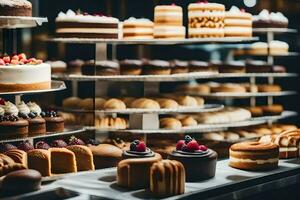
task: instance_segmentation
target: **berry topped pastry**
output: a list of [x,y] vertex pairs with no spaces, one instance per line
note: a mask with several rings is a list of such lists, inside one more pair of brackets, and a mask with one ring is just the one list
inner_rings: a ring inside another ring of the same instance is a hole
[[74,136],[72,136],[69,141],[68,145],[85,145],[85,144],[81,139],[77,138]]
[[65,141],[61,140],[55,140],[51,143],[51,147],[53,147],[62,148],[67,147],[67,143]]
[[176,160],[180,162],[184,165],[186,172],[186,181],[197,181],[207,179],[215,176],[216,163],[217,159],[217,154],[214,150],[209,149],[204,145],[200,145],[197,141],[188,135],[187,134],[183,140],[179,140],[176,145],[176,149],[169,155],[169,159]]
[[50,110],[49,111],[43,112],[41,112],[41,116],[46,120],[46,128],[47,132],[63,132],[64,130],[64,118],[59,115],[58,115],[56,111]]
[[49,144],[43,141],[38,141],[35,145],[35,149],[43,149],[48,150],[50,148]]
[[143,141],[135,140],[130,144],[130,150],[124,151],[123,154],[123,158],[139,158],[154,157],[155,155],[153,151],[146,147],[146,145]]

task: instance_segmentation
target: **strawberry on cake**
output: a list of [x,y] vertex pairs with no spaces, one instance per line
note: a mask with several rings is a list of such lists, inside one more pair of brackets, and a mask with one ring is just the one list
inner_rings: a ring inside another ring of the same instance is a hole
[[51,68],[49,64],[43,63],[43,61],[38,59],[32,58],[27,59],[25,54],[21,54],[12,56],[5,55],[0,57],[0,92],[14,92],[19,91],[40,90],[47,89],[51,88]]

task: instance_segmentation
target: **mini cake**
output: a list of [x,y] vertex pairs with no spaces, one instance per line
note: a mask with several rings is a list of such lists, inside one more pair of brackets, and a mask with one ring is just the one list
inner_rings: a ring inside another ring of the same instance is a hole
[[171,68],[171,74],[177,74],[188,73],[189,71],[189,66],[187,61],[175,60],[174,60],[170,62]]
[[160,197],[164,197],[178,195],[183,194],[185,190],[185,171],[184,167],[180,162],[173,160],[163,160],[153,164],[150,171],[150,190],[155,196]]
[[289,48],[289,47],[288,43],[282,41],[274,40],[269,43],[269,54],[272,55],[283,55],[288,54]]
[[29,123],[29,136],[31,136],[42,135],[46,133],[46,121],[41,116],[40,118],[41,110],[37,104],[29,102],[28,105],[30,105],[30,109],[23,101],[17,105],[19,112],[19,117],[20,117],[27,120]]
[[99,15],[90,15],[86,13],[82,14],[78,12],[76,13],[69,9],[66,13],[60,12],[56,18],[55,23],[56,21],[56,33],[58,37],[85,38],[106,38],[119,39],[119,20],[116,18]]
[[82,66],[84,63],[84,61],[79,59],[75,59],[77,60],[72,60],[67,63],[67,73],[70,74],[81,74],[81,70]]
[[223,65],[219,67],[219,73],[245,73],[246,71],[245,63],[242,61],[229,61],[231,62],[227,62],[223,63]]
[[188,32],[189,38],[194,38],[217,37],[224,37],[224,25],[225,11],[225,7],[224,5],[215,3],[199,2],[200,3],[192,3],[188,5],[188,18],[189,22],[188,25],[189,27]]
[[22,16],[31,17],[32,15],[32,5],[29,1],[25,0],[5,0],[0,2],[0,10],[1,16]]
[[92,151],[87,147],[82,145],[72,145],[67,147],[67,149],[68,149],[74,153],[76,158],[76,162],[77,168],[78,171],[82,171],[95,170],[95,168],[94,164]]
[[34,58],[27,59],[25,54],[18,54],[20,55],[10,56],[5,55],[0,57],[0,92],[14,92],[18,91],[39,90],[51,89],[51,69],[50,65],[45,63],[44,64],[42,60],[38,60]]
[[94,60],[90,60],[92,61],[85,62],[81,69],[83,75],[91,75],[106,76],[110,76],[119,75],[120,73],[120,68],[118,63],[113,61],[97,61],[96,64]]
[[142,72],[142,68],[143,62],[140,60],[130,60],[126,59],[128,60],[123,60],[119,62],[120,66],[120,71],[121,75],[140,75]]
[[19,163],[25,166],[26,167],[28,166],[27,157],[27,153],[25,151],[17,149],[11,149],[13,150],[6,151],[5,154],[6,155],[13,159],[15,163]]
[[29,124],[28,121],[18,117],[18,110],[16,106],[10,102],[5,102],[5,106],[0,107],[0,138],[5,140],[6,139],[25,138],[28,134],[28,128]]
[[71,151],[65,148],[50,148],[49,150],[51,153],[51,172],[54,174],[70,173],[77,172],[76,158],[74,153]]
[[122,156],[124,160],[119,162],[117,168],[117,183],[119,186],[128,188],[132,189],[136,189],[149,188],[150,180],[150,169],[153,163],[154,163],[163,159],[159,154],[155,153],[145,146],[144,142],[136,140],[130,145],[130,150],[124,151]]
[[145,62],[142,70],[142,74],[145,75],[170,75],[171,73],[171,68],[172,68],[169,62],[161,60],[150,60],[152,61]]
[[63,61],[59,60],[55,61],[47,61],[45,62],[51,66],[51,73],[54,74],[60,74],[65,73],[67,68],[67,64]]
[[41,115],[45,120],[46,122],[46,131],[49,132],[63,132],[64,130],[64,121],[63,117],[59,116],[55,111],[45,111],[47,112],[42,112]]
[[183,20],[182,8],[174,4],[172,5],[160,5],[155,7],[154,12],[154,38],[163,39],[180,39],[185,38],[185,27],[181,24],[183,24],[182,20]]
[[47,143],[43,141],[38,141],[35,145],[35,149],[45,149],[46,150],[50,149],[50,145]]
[[257,15],[253,16],[253,27],[256,28],[287,28],[288,26],[289,21],[282,13],[278,12],[274,13],[274,12],[269,13],[269,11],[265,9],[264,9]]
[[273,169],[278,167],[279,153],[279,148],[277,145],[269,143],[255,142],[240,142],[242,143],[237,143],[231,146],[230,148],[230,152],[229,165],[232,167],[244,170],[268,170]]
[[207,62],[203,61],[191,60],[193,61],[189,61],[189,72],[213,72],[217,71],[217,69],[215,70],[211,64]]
[[117,166],[118,162],[122,160],[122,155],[123,151],[119,148],[113,145],[107,144],[100,144],[96,146],[91,146],[89,147],[91,150],[92,151],[95,168],[96,169],[108,168]]
[[51,156],[50,151],[42,149],[36,149],[32,150],[27,153],[28,159],[28,167],[29,169],[33,169],[39,171],[43,177],[47,176],[51,176]]
[[269,47],[267,43],[265,42],[255,42],[251,44],[250,48],[246,50],[246,53],[250,55],[268,55],[268,49]]
[[272,65],[271,65],[264,61],[252,60],[248,61],[246,61],[246,72],[249,73],[267,73],[272,72]]
[[178,161],[182,163],[185,169],[186,175],[186,181],[191,182],[203,180],[211,178],[215,176],[216,165],[217,159],[217,153],[203,145],[199,145],[197,141],[190,137],[191,136],[186,135],[185,140],[181,140],[177,142],[175,150],[169,155],[169,159]]
[[154,100],[146,98],[139,98],[135,100],[130,104],[130,108],[147,109],[159,110],[160,108],[160,106],[158,102]]
[[225,25],[224,29],[225,33],[225,37],[251,37],[252,35],[252,15],[234,6],[232,6],[230,10],[225,13],[225,17],[224,21]]
[[34,146],[27,140],[20,142],[17,147],[19,147],[17,148],[24,151],[27,152],[34,149]]
[[142,18],[137,19],[133,17],[130,17],[130,18],[124,21],[123,24],[123,39],[153,39],[153,27],[154,25],[152,21],[148,19]]

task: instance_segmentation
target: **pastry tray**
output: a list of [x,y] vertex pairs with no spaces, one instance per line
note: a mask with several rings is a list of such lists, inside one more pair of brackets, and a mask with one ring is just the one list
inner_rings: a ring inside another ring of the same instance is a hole
[[[164,198],[169,200],[186,199],[239,199],[252,197],[260,193],[264,193],[290,186],[299,183],[300,177],[300,160],[298,159],[279,160],[279,168],[268,171],[247,171],[235,169],[228,166],[229,161],[228,159],[217,162],[215,177],[207,180],[196,182],[187,182],[185,185],[185,194]],[[47,199],[47,192],[52,191],[63,190],[65,194],[70,194],[75,199],[80,199],[84,200],[93,199],[113,199],[117,200],[128,199],[136,200],[141,199],[158,199],[151,195],[149,191],[144,189],[136,190],[127,190],[129,189],[119,187],[116,183],[116,178],[117,168],[108,168],[106,169],[98,170],[91,172],[82,172],[67,176],[62,179],[47,185],[43,186],[41,190],[36,192],[14,197],[17,200],[27,197],[27,199]]]
[[204,93],[189,93],[191,92],[185,93],[180,93],[178,94],[183,94],[197,96],[212,98],[242,98],[261,97],[269,97],[267,96],[273,97],[271,96],[276,97],[281,96],[294,95],[298,93],[295,91],[282,91],[280,92],[267,92],[251,93],[247,92],[243,93],[233,93],[227,92],[209,93],[210,94]]
[[41,24],[49,21],[47,20],[49,19],[42,17],[36,17],[10,16],[0,16],[0,28],[6,29],[25,28],[29,28],[39,26],[43,25]]
[[133,81],[148,82],[166,82],[185,81],[193,79],[201,79],[224,78],[232,78],[265,77],[295,77],[299,76],[295,73],[227,73],[207,72],[195,72],[191,73],[180,74],[166,75],[140,75],[136,76],[132,75],[128,75],[106,76],[94,76],[70,74],[52,74],[52,78],[57,80],[82,81],[116,81],[129,82]]
[[135,45],[133,44],[140,45],[176,45],[195,44],[200,43],[198,44],[215,43],[232,43],[251,42],[256,41],[260,38],[256,37],[225,37],[221,38],[197,38],[175,39],[148,39],[134,40],[116,39],[112,39],[90,38],[51,38],[47,40],[52,42],[71,43],[79,43],[86,44],[103,43],[107,44],[128,45]]
[[66,126],[64,132],[55,133],[51,133],[49,132],[44,135],[33,136],[29,136],[25,138],[18,138],[14,139],[0,140],[0,144],[1,143],[15,142],[28,140],[43,139],[53,137],[69,135],[77,134],[82,133],[83,133],[87,130],[83,127],[77,126]]
[[181,129],[173,129],[175,130],[169,129],[148,130],[134,129],[121,129],[117,130],[109,129],[103,129],[95,128],[98,133],[107,132],[132,133],[141,134],[152,134],[161,133],[165,134],[172,133],[176,134],[177,133],[181,134],[184,133],[184,134],[191,133],[200,133],[216,131],[223,131],[229,129],[227,128],[244,127],[258,125],[264,124],[265,122],[266,121],[250,120],[245,120],[247,121],[234,122],[230,123],[210,124],[200,124],[196,126],[190,127],[184,127]]
[[224,106],[220,104],[205,104],[204,106],[200,107],[184,107],[182,106],[177,109],[161,109],[157,110],[149,109],[142,109],[130,108],[123,110],[81,110],[77,109],[77,110],[72,109],[56,108],[59,110],[64,111],[62,112],[79,113],[87,113],[106,114],[112,114],[116,113],[121,114],[148,114],[162,114],[191,113],[192,113],[213,112],[223,110]]
[[62,81],[51,81],[51,89],[39,90],[24,91],[10,92],[0,92],[0,95],[17,95],[24,94],[28,95],[32,94],[45,93],[59,91],[66,89],[66,86],[64,82]]
[[283,111],[281,115],[271,116],[269,116],[255,117],[250,120],[267,121],[265,122],[271,121],[275,121],[288,118],[297,116],[298,114],[297,112],[293,111]]
[[282,33],[297,33],[297,29],[283,28],[254,28],[252,29],[253,33],[279,33],[277,34]]
[[246,54],[248,53],[244,54],[235,54],[238,56],[250,56],[265,57],[269,57],[267,56],[274,57],[283,57],[294,56],[298,56],[300,55],[299,52],[286,52],[288,53],[278,54],[273,55],[271,54]]

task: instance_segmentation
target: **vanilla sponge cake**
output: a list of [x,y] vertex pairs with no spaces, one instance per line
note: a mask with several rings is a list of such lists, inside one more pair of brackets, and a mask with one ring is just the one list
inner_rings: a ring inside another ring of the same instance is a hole
[[224,37],[224,26],[225,10],[225,6],[221,4],[215,3],[208,3],[201,2],[197,3],[193,3],[189,4],[188,9],[189,30],[188,31],[189,38],[195,38],[216,37]]
[[225,13],[225,17],[224,21],[225,25],[224,32],[225,30],[225,36],[228,37],[251,37],[252,35],[252,15],[249,13],[247,13],[234,6],[232,6],[230,10]]
[[143,18],[135,19],[137,18],[131,17],[130,18],[124,21],[123,24],[123,38],[126,39],[153,39],[153,28],[154,24],[151,20]]
[[119,20],[116,18],[104,16],[75,13],[75,12],[69,9],[66,13],[60,12],[57,17],[55,21],[56,21],[56,33],[58,37],[92,38],[102,38],[119,39]]

